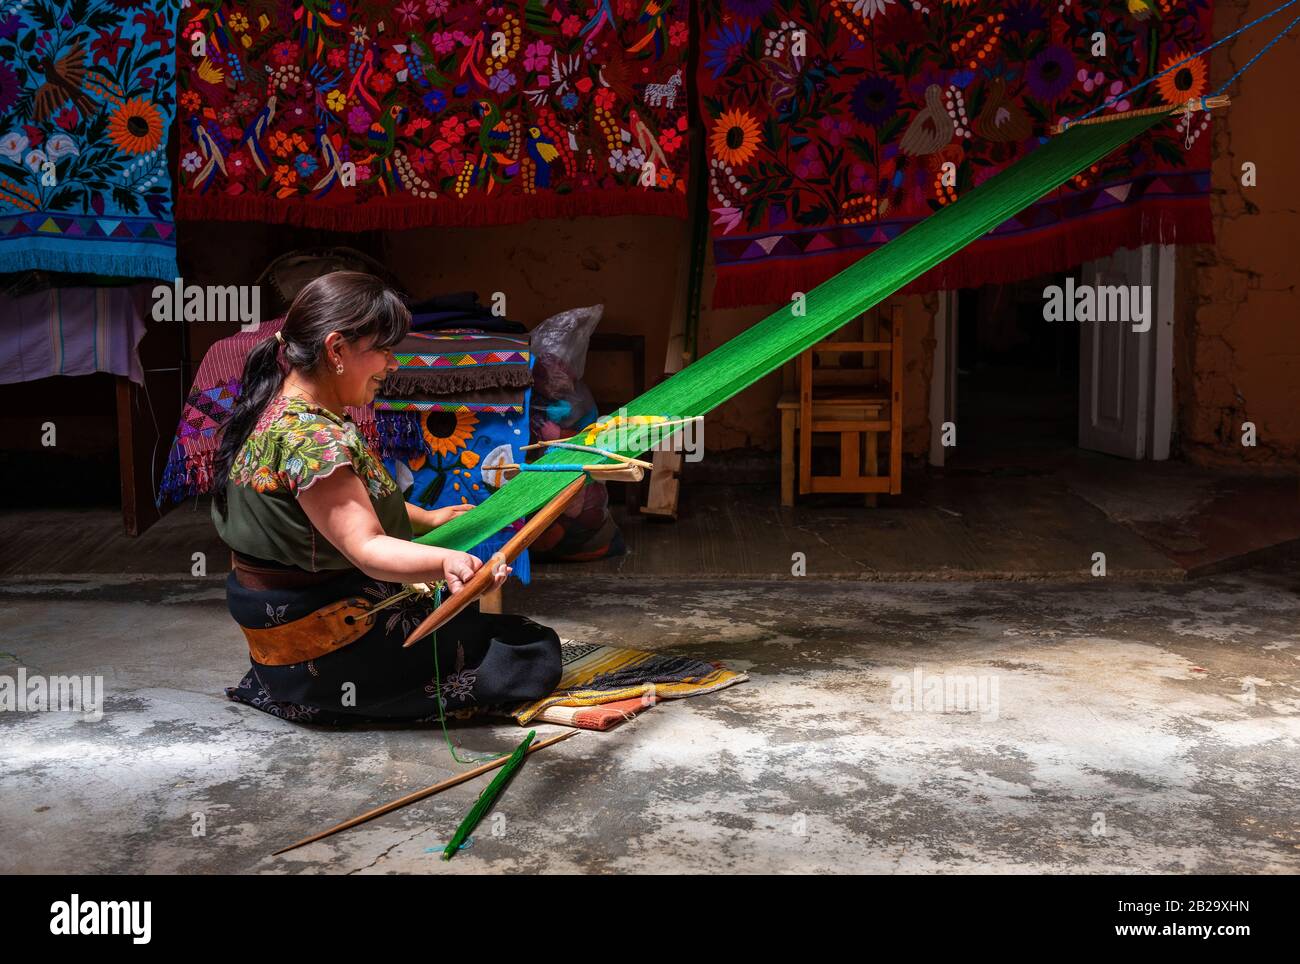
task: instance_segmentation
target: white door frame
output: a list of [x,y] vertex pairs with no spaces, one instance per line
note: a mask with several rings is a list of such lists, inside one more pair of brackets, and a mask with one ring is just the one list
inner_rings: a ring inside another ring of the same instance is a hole
[[941,467],[945,464],[945,448],[942,443],[943,423],[956,421],[957,329],[957,292],[953,290],[938,291],[938,310],[934,319],[934,336],[935,340],[929,398],[930,444],[929,463]]
[[[1148,382],[1150,394],[1146,408],[1145,442],[1142,457],[1151,460],[1168,460],[1170,452],[1173,427],[1173,346],[1175,283],[1175,250],[1174,245],[1142,245],[1140,260],[1142,276],[1132,283],[1152,285],[1154,319],[1147,335],[1153,339],[1148,355],[1151,368]],[[956,392],[958,300],[956,290],[938,291],[938,308],[934,320],[934,346],[929,402],[930,439],[929,464],[942,467],[945,463],[945,449],[942,443],[943,422],[956,422],[957,396]],[[1095,262],[1087,262],[1078,269],[1081,278],[1092,277],[1096,272]]]
[[1175,247],[1171,245],[1148,245],[1153,251],[1153,258],[1143,258],[1143,265],[1151,264],[1156,277],[1142,279],[1142,283],[1153,283],[1153,320],[1150,334],[1155,337],[1151,354],[1153,369],[1151,378],[1152,396],[1148,411],[1150,420],[1147,432],[1148,446],[1145,458],[1153,460],[1165,460],[1169,459],[1173,430],[1173,356],[1175,293]]

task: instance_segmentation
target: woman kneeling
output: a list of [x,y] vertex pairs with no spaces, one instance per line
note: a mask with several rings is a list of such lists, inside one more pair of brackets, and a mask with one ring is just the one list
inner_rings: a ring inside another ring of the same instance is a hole
[[[457,593],[483,563],[473,555],[411,541],[472,507],[429,510],[406,502],[382,462],[367,448],[345,408],[370,404],[386,375],[397,367],[392,348],[407,334],[411,317],[399,295],[368,274],[338,271],[311,282],[295,297],[280,331],[251,350],[243,373],[242,392],[225,426],[215,464],[213,520],[233,559],[226,590],[230,612],[247,637],[252,668],[227,696],[283,718],[310,723],[435,720],[446,714],[463,716],[493,705],[539,699],[553,692],[561,676],[560,640],[554,631],[522,616],[483,614],[474,603],[434,634],[405,649],[403,640],[434,609],[431,598],[415,596],[370,613],[371,608],[414,582],[442,582]],[[511,572],[503,566],[493,577],[498,587]]]

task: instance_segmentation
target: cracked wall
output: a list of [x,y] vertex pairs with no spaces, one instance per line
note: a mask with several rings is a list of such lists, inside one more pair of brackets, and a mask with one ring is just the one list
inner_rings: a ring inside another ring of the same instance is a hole
[[[1300,54],[1300,41],[1292,32],[1242,76],[1229,92],[1234,101],[1212,124],[1214,160],[1212,202],[1216,243],[1180,250],[1179,322],[1176,337],[1177,423],[1182,454],[1190,461],[1211,465],[1292,468],[1300,461],[1300,309],[1297,263],[1300,229],[1294,186],[1300,174],[1300,129],[1287,117],[1278,94],[1291,88]],[[1232,75],[1283,26],[1270,20],[1212,53],[1210,77],[1218,84]],[[1214,36],[1222,37],[1276,6],[1271,0],[1220,1],[1215,8]],[[1241,445],[1242,425],[1249,420],[1256,426],[1258,444],[1252,448]],[[1258,186],[1242,186],[1242,164],[1256,164]]]

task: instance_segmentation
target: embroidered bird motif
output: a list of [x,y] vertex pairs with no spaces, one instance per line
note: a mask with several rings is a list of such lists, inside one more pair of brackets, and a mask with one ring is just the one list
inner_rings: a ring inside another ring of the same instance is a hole
[[458,75],[463,77],[467,69],[477,82],[485,89],[489,87],[489,82],[479,70],[478,63],[486,48],[485,38],[490,37],[494,28],[489,24],[484,22],[479,30],[473,37],[472,41],[466,49],[458,68]]
[[261,140],[265,135],[275,115],[276,103],[276,94],[270,94],[265,105],[248,125],[245,129],[239,146],[247,145],[252,159],[262,174],[266,174],[266,164],[270,163],[270,159],[261,145]]
[[56,61],[53,56],[48,56],[40,63],[46,80],[36,91],[34,97],[33,118],[38,121],[45,121],[69,99],[85,117],[95,114],[94,102],[82,89],[86,73],[85,58],[85,48],[78,46]]
[[392,104],[368,129],[366,135],[367,144],[372,147],[372,152],[364,157],[358,159],[358,163],[365,164],[378,160],[384,176],[379,182],[380,189],[386,194],[389,185],[399,183],[394,170],[391,158],[395,147],[397,126],[405,122],[409,114],[406,108],[398,104]]
[[316,193],[317,198],[324,197],[341,178],[342,170],[342,163],[339,155],[327,133],[325,125],[322,121],[314,129],[318,149],[321,155],[323,169],[325,173],[313,186],[311,190]]
[[585,37],[590,33],[593,37],[602,30],[605,25],[616,23],[614,14],[608,0],[598,0],[595,14],[591,18],[582,28],[579,32],[579,36]]
[[486,193],[491,193],[498,180],[504,181],[509,179],[498,174],[498,170],[512,166],[518,162],[518,157],[511,157],[508,153],[513,137],[513,128],[502,116],[495,104],[485,100],[479,100],[473,106],[473,112],[479,120],[479,152],[475,157],[467,158],[458,179],[457,195],[463,197],[470,187],[478,185],[483,179],[487,179]]
[[636,22],[638,26],[649,25],[647,33],[626,51],[630,53],[638,53],[653,41],[656,61],[663,57],[665,29],[664,21],[672,5],[672,0],[643,0]]
[[211,185],[218,169],[222,175],[226,175],[225,156],[211,134],[196,115],[189,119],[193,139],[204,162],[192,181],[191,187],[200,189],[200,193],[205,193]]
[[933,154],[952,141],[956,126],[944,106],[942,88],[936,84],[931,84],[925,91],[926,106],[916,114],[900,141],[899,148],[904,154],[915,156]]
[[630,109],[629,114],[629,121],[631,122],[634,138],[646,157],[660,167],[665,168],[669,166],[667,159],[654,134],[635,109]]
[[553,140],[545,134],[536,126],[531,126],[527,129],[528,135],[528,140],[525,148],[529,157],[535,162],[537,168],[535,182],[538,187],[549,187],[550,173],[550,165],[559,157],[560,153]]
[[398,104],[394,104],[381,114],[378,120],[371,124],[367,131],[366,136],[367,143],[382,157],[386,157],[391,154],[396,140],[396,128],[399,123],[404,123],[409,115],[406,108]]
[[996,77],[989,82],[987,100],[973,124],[975,132],[989,141],[1002,142],[1016,142],[1024,139],[1031,134],[1031,122],[1028,116],[1020,107],[1007,97],[1004,78]]

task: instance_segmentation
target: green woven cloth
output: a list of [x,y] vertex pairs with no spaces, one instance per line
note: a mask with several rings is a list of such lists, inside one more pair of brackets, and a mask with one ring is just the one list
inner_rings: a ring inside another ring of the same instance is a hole
[[[1029,155],[807,293],[805,316],[795,317],[789,304],[627,404],[627,415],[661,415],[682,418],[704,414],[841,327],[1125,143],[1168,117],[1167,112],[1070,128]],[[545,504],[578,474],[567,472],[537,472],[519,475],[472,511],[419,538],[419,542],[461,550],[469,549]],[[539,462],[573,463],[572,452],[547,453]],[[631,449],[620,454],[634,456],[642,453]]]

